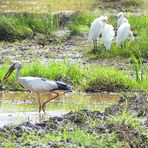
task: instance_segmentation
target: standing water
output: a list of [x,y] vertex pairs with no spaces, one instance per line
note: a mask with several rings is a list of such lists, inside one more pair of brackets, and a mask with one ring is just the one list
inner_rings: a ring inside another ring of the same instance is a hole
[[[23,92],[1,92],[0,95],[0,127],[3,127],[4,125],[17,124],[27,121],[34,122],[39,122],[40,120],[38,110],[38,105],[37,96],[35,93]],[[51,116],[61,116],[66,113],[70,111],[77,111],[82,109],[97,110],[103,111],[105,108],[113,103],[115,103],[119,95],[115,94],[103,93],[86,93],[88,94],[82,93],[69,93],[71,94],[67,94],[49,102],[46,106],[46,114],[41,113],[44,115],[44,120],[50,117]],[[43,102],[48,99],[49,95],[50,94],[42,94],[41,97],[41,101]]]

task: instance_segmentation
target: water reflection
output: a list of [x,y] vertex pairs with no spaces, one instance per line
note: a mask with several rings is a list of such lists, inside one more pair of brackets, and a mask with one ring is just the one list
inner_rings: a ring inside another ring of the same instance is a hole
[[[116,101],[118,96],[117,94],[101,93],[92,93],[88,94],[82,93],[74,93],[70,94],[67,94],[49,102],[46,107],[46,110],[60,110],[58,109],[67,110],[73,110],[81,108],[84,109],[82,108],[94,109],[94,110],[101,106],[99,105],[101,104],[105,104],[112,103]],[[11,92],[7,93],[5,92],[1,92],[0,95],[0,112],[36,112],[38,111],[38,107],[37,96],[35,93],[23,92]],[[42,94],[41,96],[41,100],[43,101],[48,99],[49,95],[50,94]]]
[[[37,97],[35,93],[23,92],[1,92],[0,95],[0,127],[2,127],[5,125],[12,124],[16,124],[28,120],[32,122],[40,122],[40,120],[38,110],[38,104]],[[117,94],[99,93],[92,93],[88,94],[82,93],[69,93],[71,94],[67,94],[49,102],[46,107],[46,114],[42,116],[45,119],[50,117],[51,116],[60,116],[72,110],[77,111],[81,109],[98,110],[103,111],[105,107],[106,107],[111,104],[116,102],[118,96]],[[41,96],[41,100],[43,101],[47,99],[49,94],[42,94]]]

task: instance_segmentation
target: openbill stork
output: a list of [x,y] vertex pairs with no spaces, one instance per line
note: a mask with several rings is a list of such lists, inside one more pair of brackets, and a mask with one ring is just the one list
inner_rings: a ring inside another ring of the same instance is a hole
[[[17,72],[16,70],[16,78],[19,83],[26,89],[33,92],[36,92],[38,97],[39,109],[39,113],[40,113],[42,109],[44,113],[45,111],[45,106],[49,101],[54,99],[61,95],[60,94],[58,91],[59,90],[63,90],[65,92],[72,92],[72,88],[68,85],[62,82],[58,81],[49,80],[44,78],[34,77],[20,77],[19,75],[22,68],[22,64],[19,62],[17,61],[13,63],[6,74],[3,79],[6,80],[16,68]],[[52,97],[45,101],[46,102],[41,103],[40,98],[40,93],[47,93],[47,92],[51,93],[51,95]]]

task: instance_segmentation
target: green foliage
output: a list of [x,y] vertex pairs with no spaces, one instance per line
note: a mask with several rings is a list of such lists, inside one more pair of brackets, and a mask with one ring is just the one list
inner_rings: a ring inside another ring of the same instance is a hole
[[127,113],[123,113],[119,115],[116,115],[108,119],[107,118],[107,122],[116,124],[120,124],[118,123],[123,124],[124,123],[133,127],[137,127],[140,126],[140,122],[139,122],[138,118],[135,117],[129,113],[125,112]]
[[92,21],[94,20],[95,16],[94,14],[88,13],[79,13],[79,12],[75,14],[72,18],[68,25],[68,29],[70,30],[72,35],[77,35],[81,33],[83,31],[87,31],[89,30],[89,26],[90,26]]
[[47,35],[49,35],[55,30],[57,26],[57,22],[54,22],[53,19],[53,15],[49,13],[50,14],[40,15],[35,15],[27,13],[20,13],[22,14],[12,15],[1,15],[0,18],[0,40],[4,40],[13,41],[16,39],[24,39],[28,37],[32,37],[34,33],[41,33]]
[[142,79],[142,58],[141,54],[139,50],[135,50],[135,53],[134,50],[132,53],[131,51],[131,56],[134,66],[136,75],[136,79],[137,81],[141,81]]
[[69,23],[68,28],[71,32],[70,31],[71,35],[79,35],[81,31],[80,28],[80,26],[73,23]]
[[88,88],[101,89],[105,89],[107,88],[111,90],[118,89],[116,90],[132,89],[136,89],[137,86],[138,88],[138,84],[132,79],[131,79],[129,75],[114,68],[109,68],[92,66],[92,67],[89,68],[90,73],[89,71],[88,76],[89,80],[88,84],[87,82]]
[[73,17],[71,21],[76,24],[82,25],[85,26],[85,25],[90,26],[92,21],[95,19],[95,14],[89,13],[84,13],[80,12],[82,13],[79,12],[77,13],[73,16]]
[[[60,131],[56,134],[53,132],[48,132],[43,136],[37,133],[32,132],[28,133],[27,131],[23,131],[23,132],[19,138],[16,138],[16,136],[12,137],[9,137],[9,141],[8,141],[3,137],[2,136],[3,144],[6,148],[12,147],[12,148],[14,147],[13,143],[14,141],[18,143],[19,143],[20,146],[25,147],[28,143],[32,143],[35,147],[39,147],[40,144],[46,144],[50,141],[54,143],[57,143],[58,146],[61,140],[66,142],[69,138],[70,141],[72,141],[73,146],[78,147],[81,145],[83,147],[87,145],[87,146],[91,147],[92,145],[95,147],[99,146],[100,147],[112,147],[110,146],[117,147],[115,146],[121,147],[122,145],[122,144],[117,137],[118,136],[114,133],[100,134],[95,133],[91,134],[85,130],[82,130],[78,128],[78,129],[71,131],[69,131],[65,129],[64,131]],[[11,133],[8,134],[11,135]],[[67,128],[66,126],[65,128]]]
[[[121,71],[114,68],[111,68],[99,67],[95,65],[89,65],[84,67],[80,67],[80,66],[76,64],[72,64],[65,61],[60,63],[52,62],[48,64],[43,64],[38,61],[35,62],[31,64],[24,64],[23,68],[21,72],[21,76],[27,76],[42,77],[54,80],[62,80],[73,85],[74,86],[82,90],[90,90],[88,89],[100,90],[100,89],[112,91],[113,90],[123,90],[127,89],[132,90],[147,90],[148,86],[148,79],[146,75],[141,82],[135,82],[137,81],[133,79],[126,73]],[[1,82],[7,84],[10,88],[14,89],[18,89],[20,88],[16,81],[15,80],[15,73],[13,73],[11,77],[6,81]],[[8,69],[9,66],[10,65],[6,64],[1,67],[0,68],[0,79],[2,80],[5,74]]]

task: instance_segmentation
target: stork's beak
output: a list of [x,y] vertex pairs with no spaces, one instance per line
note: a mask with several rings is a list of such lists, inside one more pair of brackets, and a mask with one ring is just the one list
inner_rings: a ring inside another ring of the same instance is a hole
[[11,74],[15,69],[13,64],[9,69],[5,76],[4,76],[3,80],[6,80]]

